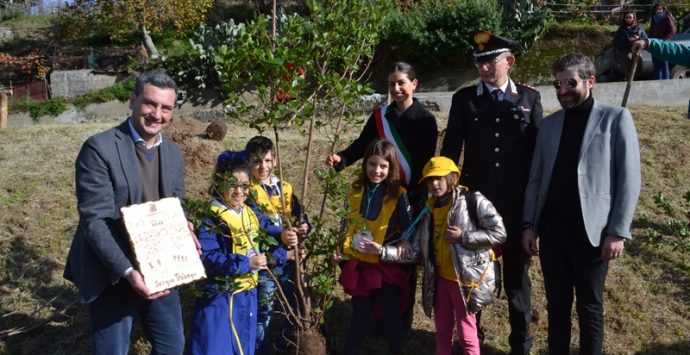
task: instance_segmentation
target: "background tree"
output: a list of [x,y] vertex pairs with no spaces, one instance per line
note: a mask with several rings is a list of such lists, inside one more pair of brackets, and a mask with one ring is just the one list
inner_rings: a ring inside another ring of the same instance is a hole
[[213,5],[213,0],[141,0],[137,1],[129,0],[74,0],[71,5],[64,8],[60,14],[60,22],[66,35],[74,37],[86,29],[97,29],[108,34],[111,39],[121,39],[134,32],[137,33],[150,58],[155,59],[159,57],[158,51],[151,37],[151,33],[159,33],[167,26],[172,26],[180,33],[189,29],[193,29],[205,22],[207,10]]

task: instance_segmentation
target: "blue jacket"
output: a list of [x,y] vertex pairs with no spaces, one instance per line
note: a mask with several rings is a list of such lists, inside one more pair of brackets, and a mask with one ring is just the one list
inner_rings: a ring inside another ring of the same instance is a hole
[[[251,272],[248,256],[233,253],[232,239],[225,236],[229,234],[226,226],[214,218],[205,218],[202,224],[198,229],[198,239],[202,248],[201,258],[207,275],[207,280],[202,285],[200,289],[201,294],[196,299],[194,313],[192,317],[191,336],[189,351],[193,354],[240,354],[239,347],[243,349],[243,354],[253,354],[255,345],[257,302],[256,288],[233,295],[219,285],[218,277],[246,274]],[[259,222],[259,228],[271,236],[280,235],[281,231],[280,227],[275,226],[270,219],[254,210]],[[277,257],[286,259],[286,255],[279,254]],[[233,306],[231,311],[231,301]]]

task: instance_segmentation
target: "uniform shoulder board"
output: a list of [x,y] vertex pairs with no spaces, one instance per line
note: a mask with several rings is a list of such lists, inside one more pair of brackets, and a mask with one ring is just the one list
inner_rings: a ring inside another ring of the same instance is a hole
[[536,88],[533,86],[523,83],[519,82],[515,82],[516,85],[519,86],[523,87],[536,91]]

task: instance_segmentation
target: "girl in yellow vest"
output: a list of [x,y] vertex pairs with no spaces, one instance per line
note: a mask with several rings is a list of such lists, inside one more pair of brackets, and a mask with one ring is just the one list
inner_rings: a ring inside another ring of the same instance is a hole
[[432,311],[436,329],[436,355],[451,355],[452,349],[453,327],[457,327],[464,355],[480,354],[475,314],[492,301],[495,288],[494,262],[495,256],[491,246],[505,242],[506,232],[502,219],[491,202],[478,192],[473,192],[458,184],[460,171],[451,159],[444,157],[434,157],[425,165],[421,182],[425,182],[430,196],[427,207],[431,212],[422,214],[412,239],[412,250],[405,250],[410,246],[405,240],[400,244],[401,254],[421,255],[421,260],[424,267],[422,302],[426,315],[431,317]]
[[351,355],[358,353],[360,345],[372,327],[372,311],[376,318],[383,320],[383,331],[390,354],[400,354],[402,350],[403,324],[402,313],[409,304],[409,276],[412,266],[380,261],[384,248],[400,238],[400,231],[407,229],[410,223],[411,213],[405,189],[401,185],[395,147],[390,141],[377,139],[370,143],[364,155],[361,177],[353,183],[352,191],[348,194],[343,253],[350,259],[343,262],[341,256],[335,256],[334,261],[341,263],[342,271],[339,281],[347,294],[351,295],[352,313],[350,328],[347,338],[346,354]]
[[258,217],[254,211],[245,204],[250,183],[249,176],[249,168],[243,159],[219,160],[213,176],[213,183],[210,189],[213,199],[211,203],[209,217],[205,218],[198,231],[198,238],[202,248],[201,258],[209,280],[202,286],[200,297],[196,299],[191,328],[190,354],[220,354],[253,355],[255,350],[257,301],[256,286],[258,281],[257,272],[266,268],[266,255],[258,252],[256,239],[261,228],[271,223],[267,218]]

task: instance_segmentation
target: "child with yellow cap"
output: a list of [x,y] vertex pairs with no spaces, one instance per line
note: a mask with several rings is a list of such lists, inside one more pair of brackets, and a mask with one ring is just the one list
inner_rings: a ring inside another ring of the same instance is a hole
[[420,183],[425,182],[430,197],[427,205],[411,239],[414,246],[405,246],[420,252],[424,268],[422,300],[425,314],[431,318],[432,310],[436,328],[436,354],[451,355],[453,328],[456,324],[464,355],[480,353],[475,314],[485,306],[492,302],[495,288],[494,262],[495,256],[491,246],[505,242],[506,232],[502,219],[491,202],[478,192],[468,191],[466,187],[459,185],[460,170],[451,159],[440,156],[431,158],[425,165]]

